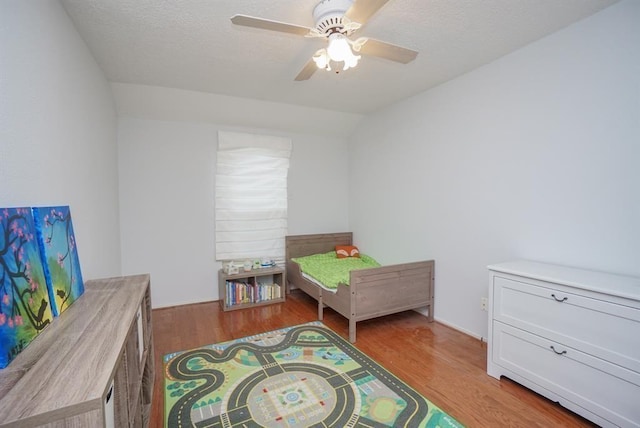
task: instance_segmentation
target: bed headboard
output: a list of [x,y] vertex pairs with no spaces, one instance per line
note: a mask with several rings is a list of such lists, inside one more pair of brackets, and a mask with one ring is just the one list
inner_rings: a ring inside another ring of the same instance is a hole
[[336,245],[352,245],[352,232],[345,232],[341,233],[316,234],[304,235],[296,235],[286,236],[286,260],[296,257],[300,257],[315,254],[328,252],[334,250]]

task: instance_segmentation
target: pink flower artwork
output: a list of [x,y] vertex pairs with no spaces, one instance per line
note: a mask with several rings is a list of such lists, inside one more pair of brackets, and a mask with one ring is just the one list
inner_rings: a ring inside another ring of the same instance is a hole
[[36,230],[31,209],[26,207],[0,209],[0,292],[0,368],[4,368],[43,330],[54,320],[47,288],[37,286],[45,280],[44,270],[36,236]]
[[33,208],[37,239],[43,258],[46,282],[52,304],[54,315],[58,315],[68,308],[84,293],[84,286],[80,266],[77,241],[74,231],[70,208],[66,206],[58,206],[56,207],[37,207]]

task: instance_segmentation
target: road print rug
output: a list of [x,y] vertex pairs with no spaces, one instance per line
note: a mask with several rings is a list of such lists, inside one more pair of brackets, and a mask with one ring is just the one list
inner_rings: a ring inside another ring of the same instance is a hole
[[364,354],[319,321],[279,330],[164,356],[165,427],[409,427],[462,427],[458,422]]

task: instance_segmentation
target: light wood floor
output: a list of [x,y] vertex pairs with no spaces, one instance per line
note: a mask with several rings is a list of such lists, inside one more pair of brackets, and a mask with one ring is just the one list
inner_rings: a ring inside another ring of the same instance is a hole
[[[361,350],[466,426],[475,427],[592,427],[589,422],[556,404],[505,378],[499,381],[486,374],[486,345],[478,340],[436,322],[428,323],[425,317],[413,311],[358,323],[356,346]],[[317,307],[315,302],[303,293],[295,291],[288,296],[285,303],[227,312],[221,311],[218,302],[212,302],[158,309],[152,312],[156,361],[156,374],[150,427],[163,427],[163,389],[162,356],[171,352],[185,350],[208,344],[225,341],[297,324],[316,320]],[[331,310],[326,310],[324,323],[346,339],[348,338],[348,321]]]

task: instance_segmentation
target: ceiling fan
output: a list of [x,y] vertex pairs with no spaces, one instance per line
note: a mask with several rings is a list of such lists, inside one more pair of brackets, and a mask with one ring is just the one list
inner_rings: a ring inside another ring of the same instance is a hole
[[413,50],[370,38],[362,37],[352,40],[351,36],[363,25],[381,8],[390,0],[322,0],[314,7],[313,14],[315,28],[308,27],[244,15],[235,15],[231,18],[232,24],[294,34],[312,38],[325,38],[327,42],[327,47],[318,50],[295,78],[296,82],[309,79],[318,68],[332,71],[331,65],[342,62],[342,71],[356,66],[361,56],[352,52],[378,57],[401,63],[408,63],[415,59],[419,52]]

